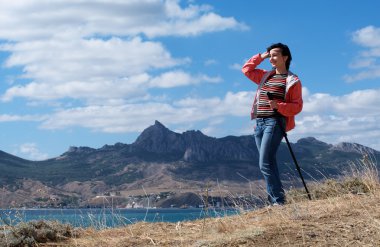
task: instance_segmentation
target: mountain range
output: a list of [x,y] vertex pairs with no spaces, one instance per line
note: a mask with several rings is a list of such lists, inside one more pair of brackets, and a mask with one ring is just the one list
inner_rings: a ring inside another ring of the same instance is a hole
[[[87,147],[70,147],[68,151],[57,157],[41,161],[29,161],[0,151],[0,184],[2,188],[0,207],[71,206],[86,206],[100,198],[111,195],[118,196],[120,200],[131,197],[141,196],[148,194],[173,193],[173,191],[194,192],[206,187],[217,188],[238,193],[248,190],[252,184],[259,183],[262,178],[258,166],[258,153],[252,135],[240,136],[228,136],[221,138],[210,137],[199,131],[192,130],[181,133],[172,132],[157,120],[153,125],[146,128],[132,144],[117,143],[113,145],[106,145],[98,149]],[[291,145],[307,181],[313,181],[342,175],[356,165],[366,159],[373,163],[380,158],[380,152],[356,143],[340,143],[336,145],[328,144],[308,136],[299,140]],[[286,144],[282,142],[277,157],[282,177],[287,185],[299,186],[299,179]]]

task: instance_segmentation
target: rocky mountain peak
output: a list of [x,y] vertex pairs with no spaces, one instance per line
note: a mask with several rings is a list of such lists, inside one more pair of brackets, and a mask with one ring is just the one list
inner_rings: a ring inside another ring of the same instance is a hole
[[155,122],[153,126],[154,127],[160,129],[160,128],[163,129],[167,129],[162,123],[157,120],[155,120]]
[[157,138],[161,139],[166,137],[165,136],[171,133],[173,131],[171,131],[163,125],[163,124],[156,120],[155,123],[144,130],[143,131],[136,140],[134,144],[139,144],[151,139],[155,139]]
[[88,147],[86,147],[80,146],[82,147],[71,146],[70,148],[69,146],[69,150],[65,153],[78,153],[76,154],[83,153],[87,153],[92,152],[96,149]]
[[154,124],[145,129],[136,140],[133,145],[141,148],[147,151],[157,153],[165,153],[179,151],[183,145],[181,145],[181,135],[170,130],[161,123],[156,120]]
[[313,137],[305,137],[307,138],[302,138],[297,141],[297,144],[311,144],[316,145],[326,146],[330,145],[324,142],[320,141]]

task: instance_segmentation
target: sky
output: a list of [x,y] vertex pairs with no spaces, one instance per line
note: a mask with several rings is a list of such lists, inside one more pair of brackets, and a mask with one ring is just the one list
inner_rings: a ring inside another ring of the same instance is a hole
[[[380,20],[379,15],[380,1],[372,0],[318,1],[291,0],[287,1],[269,0],[85,0],[0,0],[0,150],[30,160],[43,160],[61,155],[72,146],[100,147],[117,143],[133,143],[142,131],[157,120],[173,131],[180,133],[189,130],[199,130],[211,137],[252,135],[255,122],[250,120],[250,112],[254,93],[258,87],[240,72],[244,62],[273,43],[281,42],[289,46],[293,59],[290,68],[302,81],[304,106],[302,112],[296,116],[296,128],[287,134],[291,143],[305,137],[314,137],[326,143],[355,142],[380,151]],[[264,61],[258,68],[270,69],[269,61]]]

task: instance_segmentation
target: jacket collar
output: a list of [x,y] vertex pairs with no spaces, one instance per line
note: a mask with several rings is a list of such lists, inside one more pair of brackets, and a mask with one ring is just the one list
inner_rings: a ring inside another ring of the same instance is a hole
[[[290,88],[294,85],[299,82],[299,80],[298,76],[289,70],[288,73],[288,75],[286,81],[286,94]],[[261,88],[265,81],[267,81],[268,78],[276,73],[275,69],[271,69],[273,70],[268,71],[262,78],[259,88]]]
[[300,81],[297,75],[296,75],[290,71],[288,71],[288,76],[286,80],[286,92],[294,85]]

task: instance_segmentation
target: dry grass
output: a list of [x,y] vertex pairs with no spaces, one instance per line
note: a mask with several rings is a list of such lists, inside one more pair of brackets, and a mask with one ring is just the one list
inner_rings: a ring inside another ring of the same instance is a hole
[[[379,188],[379,173],[377,167],[377,161],[370,155],[364,152],[363,158],[355,162],[351,162],[348,166],[345,172],[346,175],[337,179],[327,179],[322,182],[316,182],[309,185],[312,199],[326,199],[347,194],[362,194],[375,193]],[[291,202],[299,202],[307,199],[307,196],[303,188],[298,189],[294,189],[287,192],[287,199]]]
[[92,229],[82,230],[80,237],[66,242],[67,246],[116,246],[230,246],[380,246],[380,194],[380,193],[364,195],[349,195],[321,200],[299,202],[281,207],[266,208],[242,214],[242,215],[219,218],[208,218],[205,222],[201,220],[192,222],[172,223],[139,223],[123,228],[98,231]]
[[264,208],[238,215],[219,218],[208,218],[204,220],[176,223],[139,223],[122,228],[98,231],[90,229],[82,230],[79,237],[66,242],[67,246],[98,246],[113,246],[117,247],[132,246],[195,246],[199,247],[214,246],[228,246],[232,247],[243,246],[380,246],[380,187],[378,173],[374,162],[368,162],[364,161],[352,166],[351,175],[338,181],[328,180],[324,183],[313,186],[312,194],[315,200],[311,201],[305,200],[305,195],[296,198],[289,192],[291,202],[285,206]]

